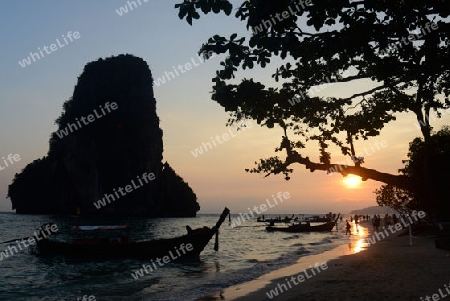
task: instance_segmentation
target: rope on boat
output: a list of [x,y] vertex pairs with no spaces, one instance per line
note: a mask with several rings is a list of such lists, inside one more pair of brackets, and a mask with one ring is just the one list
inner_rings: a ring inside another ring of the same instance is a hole
[[2,242],[0,242],[0,244],[2,244],[14,242],[18,240],[26,240],[31,237],[34,237],[32,236],[26,236],[28,237],[14,239]]
[[[31,235],[31,236],[24,237],[22,238],[18,238],[6,241],[0,242],[0,244],[11,243],[20,240],[28,240],[26,239],[35,237],[35,235]],[[35,230],[42,232],[42,227],[46,225],[47,223],[44,223]],[[54,233],[48,234],[45,236],[51,236],[63,233],[64,232],[58,232]],[[50,223],[52,222],[48,223],[48,224],[52,224]]]

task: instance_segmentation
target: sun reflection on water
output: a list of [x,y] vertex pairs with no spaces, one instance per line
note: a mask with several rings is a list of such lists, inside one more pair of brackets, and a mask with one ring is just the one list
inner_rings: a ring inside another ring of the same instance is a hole
[[352,234],[352,240],[348,245],[351,251],[351,253],[358,253],[368,248],[369,244],[367,242],[365,238],[367,236],[367,232],[366,228],[360,227],[359,225],[355,225],[355,230]]

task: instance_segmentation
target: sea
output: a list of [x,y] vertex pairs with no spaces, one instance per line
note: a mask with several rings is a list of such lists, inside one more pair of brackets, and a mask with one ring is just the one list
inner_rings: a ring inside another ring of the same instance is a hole
[[[33,248],[23,250],[0,258],[0,300],[31,300],[35,301],[52,300],[103,300],[107,301],[116,300],[194,300],[231,286],[249,281],[272,271],[294,264],[300,259],[314,254],[318,254],[349,243],[349,237],[345,235],[343,223],[331,232],[323,233],[303,233],[265,232],[265,223],[260,223],[253,219],[244,219],[240,226],[232,227],[227,219],[220,228],[219,237],[219,251],[214,251],[214,236],[198,259],[177,260],[163,265],[136,280],[132,275],[144,265],[150,264],[150,259],[113,259],[103,258],[91,259],[69,258],[62,256],[45,256],[37,254]],[[205,226],[213,227],[219,218],[219,214],[201,214],[194,218],[106,218],[72,217],[45,215],[18,215],[14,213],[0,213],[0,242],[31,236],[41,224],[51,221],[58,225],[59,239],[70,238],[68,229],[73,225],[130,224],[134,227],[129,233],[131,238],[137,240],[146,239],[169,238],[186,234],[186,224],[194,229]],[[0,255],[7,250],[8,244],[0,244]],[[238,218],[238,214],[232,214],[231,218]],[[266,219],[272,217],[266,214]],[[16,246],[16,242],[9,245]]]

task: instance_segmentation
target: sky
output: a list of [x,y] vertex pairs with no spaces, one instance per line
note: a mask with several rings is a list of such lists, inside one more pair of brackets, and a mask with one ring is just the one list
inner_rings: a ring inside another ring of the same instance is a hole
[[[325,213],[330,211],[346,213],[352,210],[376,205],[374,192],[382,183],[369,180],[354,188],[346,186],[341,175],[306,171],[303,165],[292,165],[295,171],[288,182],[281,176],[264,177],[260,175],[246,173],[244,168],[252,168],[258,159],[273,155],[274,148],[279,146],[283,132],[280,128],[269,129],[260,127],[254,122],[238,135],[235,128],[226,127],[228,116],[222,107],[211,100],[212,79],[220,66],[221,57],[217,56],[200,64],[197,53],[203,43],[215,33],[228,37],[233,33],[249,37],[244,24],[235,18],[212,14],[202,17],[190,27],[185,20],[180,20],[174,7],[178,0],[141,0],[136,7],[120,16],[117,11],[128,3],[123,0],[93,1],[84,0],[72,1],[40,1],[23,0],[5,2],[0,13],[0,36],[2,43],[0,54],[0,158],[18,154],[21,158],[8,166],[0,159],[0,205],[0,211],[11,211],[11,202],[6,198],[8,187],[14,176],[32,161],[47,155],[49,135],[57,129],[54,121],[61,114],[63,102],[71,97],[78,78],[86,63],[102,58],[128,53],[143,58],[148,64],[156,81],[176,66],[196,61],[192,69],[165,83],[154,87],[158,115],[163,133],[164,150],[163,157],[192,188],[198,197],[202,213],[220,213],[225,205],[235,213],[242,212],[264,203],[280,192],[288,192],[289,196],[266,213]],[[357,142],[355,151],[366,153],[364,166],[396,174],[406,156],[409,142],[420,134],[413,114],[400,114],[396,121],[386,127],[376,139]],[[348,96],[374,84],[362,81],[348,85],[331,85],[316,94],[323,96]],[[272,64],[265,69],[239,71],[238,78],[251,77],[267,85],[275,87],[280,84],[272,81],[271,75],[276,65]],[[19,64],[32,53],[56,43],[58,38],[61,46],[26,66]],[[221,136],[226,133],[230,134],[230,139],[197,156],[192,153],[204,143],[211,142],[211,137]],[[319,148],[313,144],[304,154],[317,161]],[[432,124],[437,128],[450,122],[448,115]],[[332,154],[334,162],[345,160],[338,151]],[[78,39],[67,40],[70,31]],[[36,196],[36,202],[40,201],[41,196]]]

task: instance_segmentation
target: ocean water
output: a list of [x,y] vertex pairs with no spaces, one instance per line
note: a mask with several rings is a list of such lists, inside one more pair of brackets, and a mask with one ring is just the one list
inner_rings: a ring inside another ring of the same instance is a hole
[[[230,286],[251,280],[271,271],[293,264],[301,257],[320,253],[340,245],[348,243],[349,239],[342,230],[325,233],[299,233],[265,232],[265,223],[258,223],[254,220],[245,221],[241,226],[232,228],[226,219],[220,228],[218,253],[213,250],[214,238],[208,244],[199,259],[188,259],[171,262],[136,280],[132,277],[132,273],[141,268],[143,264],[150,264],[150,259],[100,259],[92,260],[68,258],[61,256],[44,256],[25,250],[0,260],[0,300],[76,300],[91,296],[97,300],[192,300]],[[195,218],[130,218],[95,220],[43,215],[19,215],[8,213],[0,213],[0,242],[32,235],[36,228],[45,222],[52,221],[56,223],[60,232],[65,232],[71,225],[128,224],[135,226],[130,235],[133,239],[158,238],[168,238],[185,234],[187,224],[194,228],[215,225],[219,215],[200,215]],[[5,251],[9,244],[0,244],[0,252]],[[60,235],[63,240],[65,234]]]

